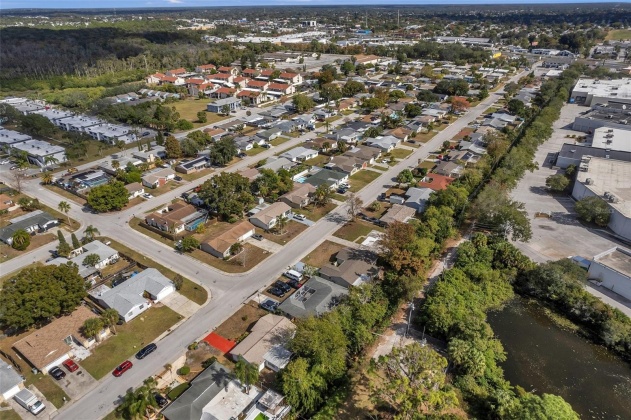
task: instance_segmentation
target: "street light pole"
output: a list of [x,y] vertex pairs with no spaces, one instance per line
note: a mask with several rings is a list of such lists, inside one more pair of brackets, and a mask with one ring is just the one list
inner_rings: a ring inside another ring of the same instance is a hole
[[410,326],[412,312],[414,311],[415,307],[413,302],[411,302],[410,305],[410,310],[406,329],[405,338],[407,338],[409,330],[409,326]]

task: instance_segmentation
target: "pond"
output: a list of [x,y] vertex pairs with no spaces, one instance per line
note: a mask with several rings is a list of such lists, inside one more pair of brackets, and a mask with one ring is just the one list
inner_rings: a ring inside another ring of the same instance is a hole
[[603,419],[631,419],[631,369],[628,364],[616,357],[601,346],[595,345],[574,333],[558,327],[544,312],[542,308],[517,297],[501,311],[489,313],[489,322],[507,352],[507,361],[502,364],[506,378],[513,384],[538,394],[549,393],[562,396],[582,418]]

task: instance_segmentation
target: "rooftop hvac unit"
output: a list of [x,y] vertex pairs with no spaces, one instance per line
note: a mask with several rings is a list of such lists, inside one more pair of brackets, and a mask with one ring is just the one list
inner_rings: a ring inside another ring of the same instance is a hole
[[588,185],[593,185],[594,182],[592,178],[588,178],[585,180],[585,184]]

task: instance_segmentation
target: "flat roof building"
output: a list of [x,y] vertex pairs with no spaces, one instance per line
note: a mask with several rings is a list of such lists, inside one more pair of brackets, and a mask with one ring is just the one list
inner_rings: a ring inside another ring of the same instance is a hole
[[625,298],[631,300],[631,250],[620,247],[615,247],[593,257],[588,272],[588,278],[599,282],[600,286],[605,287]]
[[570,101],[574,100],[575,103],[590,106],[597,103],[606,104],[611,100],[624,103],[631,104],[631,79],[627,78],[610,80],[603,80],[587,78],[580,78],[575,85],[570,97]]

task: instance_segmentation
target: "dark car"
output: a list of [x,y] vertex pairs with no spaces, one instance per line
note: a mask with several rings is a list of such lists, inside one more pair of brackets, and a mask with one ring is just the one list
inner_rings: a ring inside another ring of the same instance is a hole
[[245,153],[239,153],[237,156],[240,158],[246,158],[248,155]]
[[73,360],[69,359],[65,361],[61,364],[70,372],[74,372],[78,370],[79,368],[79,367]]
[[139,360],[140,360],[147,356],[157,349],[157,345],[153,343],[150,344],[146,346],[136,353],[135,357]]
[[337,193],[341,194],[345,194],[347,191],[347,189],[345,188],[338,188]]
[[303,285],[300,281],[293,279],[291,281],[290,279],[287,283],[289,286],[295,289],[299,289]]
[[253,234],[252,237],[253,238],[257,240],[262,241],[264,239],[262,235],[258,234]]
[[59,380],[63,379],[66,375],[66,374],[63,370],[56,366],[49,370],[49,373],[54,379]]
[[277,288],[281,290],[286,293],[290,291],[291,289],[291,288],[288,284],[281,281],[276,281],[272,286]]
[[284,297],[285,293],[284,291],[276,287],[272,287],[268,289],[267,292],[273,295],[281,298]]
[[269,299],[259,304],[259,307],[266,310],[271,312],[275,312],[278,307],[278,303],[277,303]]
[[168,403],[168,401],[165,397],[158,393],[154,393],[153,395],[156,402],[160,408],[161,408],[165,407]]
[[113,372],[114,377],[119,377],[128,370],[132,368],[133,366],[132,362],[128,360],[119,365]]

